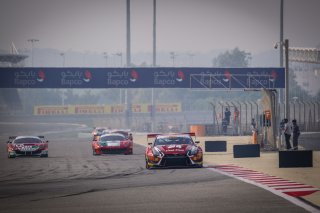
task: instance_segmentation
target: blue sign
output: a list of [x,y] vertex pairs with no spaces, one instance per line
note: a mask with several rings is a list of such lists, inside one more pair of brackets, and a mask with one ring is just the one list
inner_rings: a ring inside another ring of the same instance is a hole
[[268,89],[281,88],[285,88],[285,73],[284,68],[205,68],[201,67],[197,68],[176,68],[168,67],[146,68],[47,68],[0,68],[0,88],[199,88],[222,89],[259,89],[264,88]]

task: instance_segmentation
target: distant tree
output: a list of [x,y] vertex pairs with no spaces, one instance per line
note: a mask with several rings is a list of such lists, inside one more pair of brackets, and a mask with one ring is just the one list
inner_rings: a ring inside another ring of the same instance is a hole
[[227,51],[219,55],[215,58],[213,60],[213,66],[216,67],[237,67],[235,68],[247,67],[249,66],[249,62],[251,58],[251,53],[248,53],[244,51],[239,50],[239,49],[237,46],[236,48],[230,51]]

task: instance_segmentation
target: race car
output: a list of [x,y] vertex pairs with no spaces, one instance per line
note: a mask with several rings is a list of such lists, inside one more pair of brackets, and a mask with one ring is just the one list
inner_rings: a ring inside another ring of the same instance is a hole
[[7,142],[7,150],[8,158],[13,158],[21,156],[31,156],[48,157],[48,142],[50,141],[45,140],[45,136],[10,136],[8,141]]
[[200,146],[196,145],[200,142],[198,141],[194,142],[191,136],[195,136],[195,133],[182,133],[178,134],[174,133],[172,134],[148,134],[146,138],[155,138],[153,143],[148,143],[145,154],[146,168],[149,169],[156,167],[170,167],[174,166],[183,167],[203,167],[203,152]]
[[93,141],[98,141],[101,136],[102,135],[112,133],[118,133],[123,135],[127,138],[131,139],[132,141],[133,137],[132,139],[132,134],[130,133],[129,135],[130,130],[128,129],[113,129],[109,128],[97,127],[97,129],[96,127],[92,133],[93,137]]
[[133,153],[133,142],[132,135],[131,133],[126,136],[126,134],[123,134],[115,132],[114,133],[110,133],[104,134],[99,137],[94,137],[92,143],[92,145],[93,155],[110,154],[124,154],[128,155]]
[[108,130],[108,128],[102,127],[94,127],[93,132],[92,130],[92,134],[93,136],[97,135],[101,135],[104,131]]

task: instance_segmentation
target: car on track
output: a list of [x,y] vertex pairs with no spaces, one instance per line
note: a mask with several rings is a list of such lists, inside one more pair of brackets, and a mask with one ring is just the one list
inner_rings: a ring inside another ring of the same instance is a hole
[[133,141],[132,134],[126,132],[122,133],[118,132],[114,131],[116,132],[108,133],[104,134],[98,137],[94,137],[92,143],[92,147],[93,155],[110,154],[127,154],[125,155],[133,154]]
[[109,129],[105,127],[94,127],[93,132],[92,130],[92,135],[95,136],[96,135],[100,135],[107,130]]
[[7,150],[8,158],[13,158],[21,156],[31,156],[48,157],[48,142],[50,141],[45,140],[45,136],[10,136],[8,141],[7,142]]
[[171,134],[148,134],[146,138],[154,138],[153,143],[148,143],[145,153],[146,168],[149,169],[157,167],[203,167],[203,153],[202,148],[198,145],[198,141],[193,142],[192,136],[195,136],[195,133],[173,133]]

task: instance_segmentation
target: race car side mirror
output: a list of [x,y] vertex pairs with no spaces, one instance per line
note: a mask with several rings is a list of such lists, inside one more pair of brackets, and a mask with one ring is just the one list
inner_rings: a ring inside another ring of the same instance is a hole
[[196,144],[199,144],[201,142],[199,141],[195,141]]

